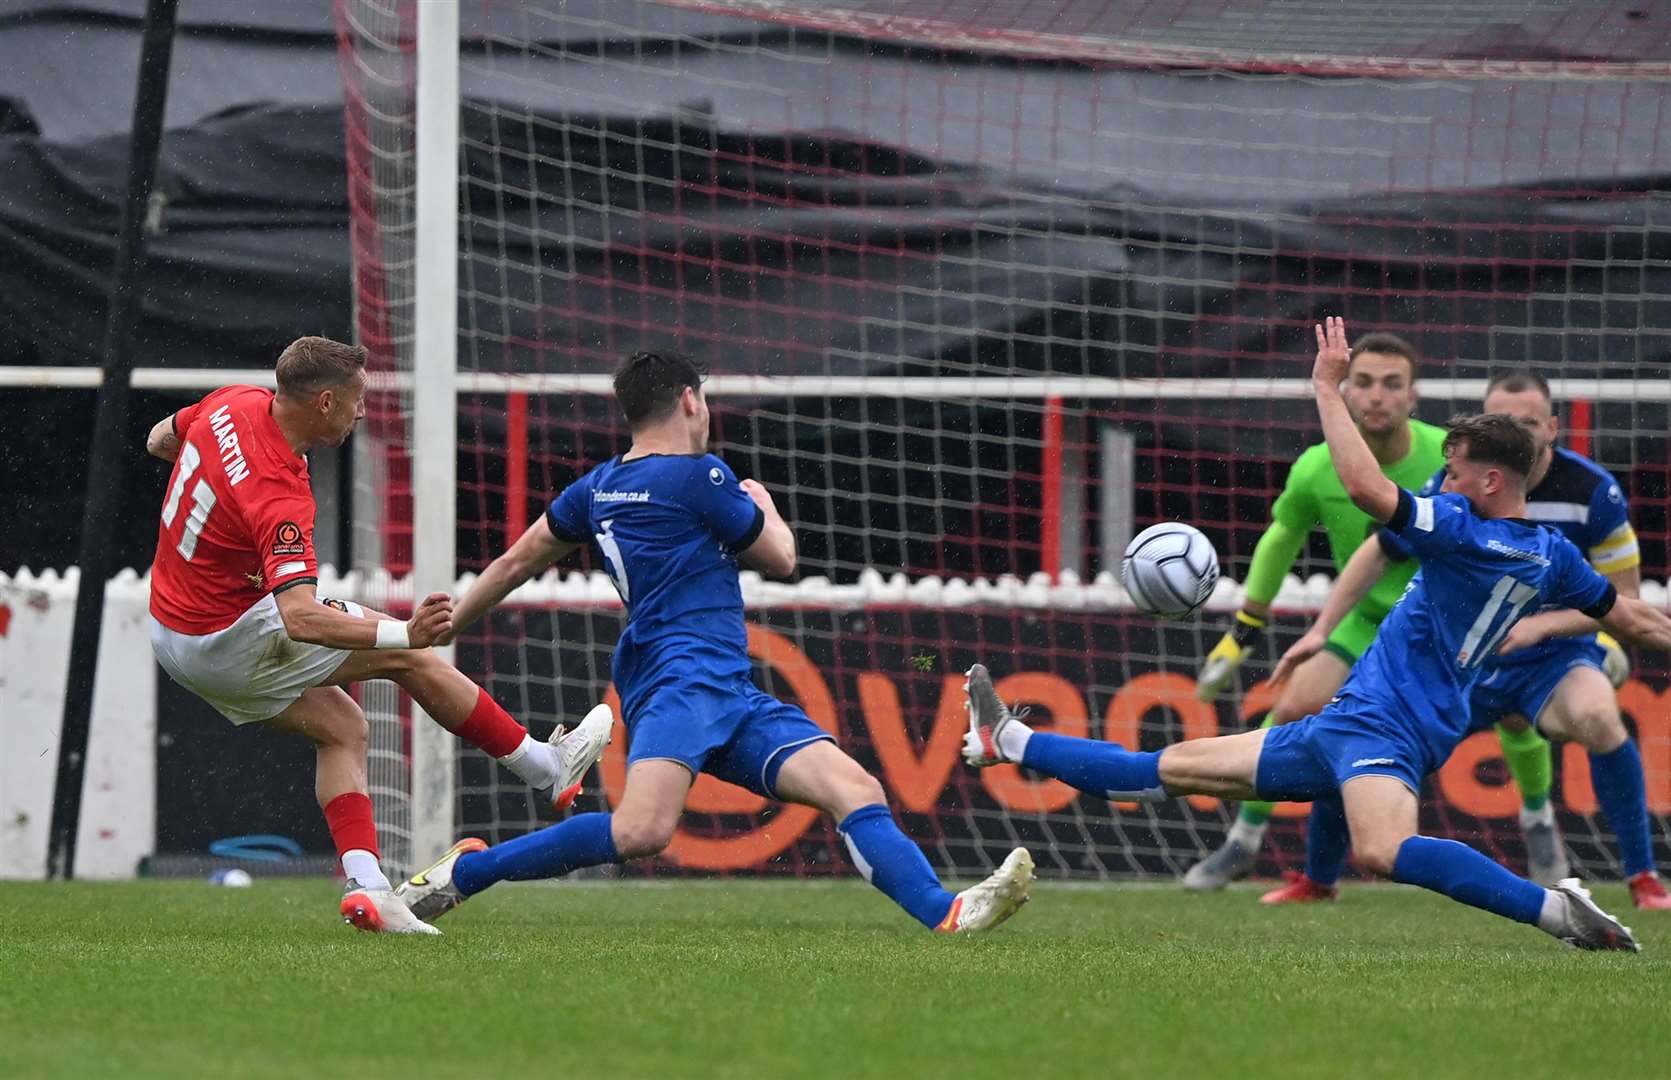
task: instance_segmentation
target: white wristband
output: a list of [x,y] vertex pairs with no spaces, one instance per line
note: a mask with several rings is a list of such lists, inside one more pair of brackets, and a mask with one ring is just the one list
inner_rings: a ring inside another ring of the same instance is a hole
[[408,625],[402,620],[386,619],[377,622],[375,649],[411,649]]

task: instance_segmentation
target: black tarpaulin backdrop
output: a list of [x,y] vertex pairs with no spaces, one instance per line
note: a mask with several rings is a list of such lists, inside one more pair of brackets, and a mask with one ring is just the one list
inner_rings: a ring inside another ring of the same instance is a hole
[[[833,136],[765,136],[723,131],[705,122],[567,116],[518,130],[536,137],[513,147],[482,108],[466,108],[467,216],[475,221],[463,258],[506,273],[503,298],[477,292],[460,318],[464,327],[509,327],[502,344],[465,350],[463,362],[486,370],[607,371],[634,332],[648,338],[673,325],[720,370],[796,374],[1027,372],[1121,376],[1297,375],[1301,324],[1328,309],[1361,326],[1434,327],[1426,351],[1461,374],[1480,375],[1489,363],[1534,362],[1663,378],[1671,351],[1671,233],[1659,178],[1472,192],[1382,195],[1288,206],[1279,214],[1124,188],[1069,191]],[[260,365],[300,331],[348,332],[350,285],[343,126],[336,110],[271,106],[242,109],[167,134],[151,219],[141,340],[144,364],[168,366]],[[0,314],[19,354],[60,363],[95,362],[127,141],[112,136],[69,148],[19,133],[0,138]],[[495,229],[499,217],[533,229]]]

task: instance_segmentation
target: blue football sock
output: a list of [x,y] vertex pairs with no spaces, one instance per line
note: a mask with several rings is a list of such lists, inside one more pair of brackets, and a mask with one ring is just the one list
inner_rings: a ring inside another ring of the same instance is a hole
[[935,928],[946,918],[955,895],[943,888],[921,849],[901,831],[887,806],[873,803],[854,811],[838,824],[852,858],[863,877],[925,926]]
[[1398,851],[1391,877],[1396,882],[1418,885],[1446,895],[1458,901],[1523,923],[1538,925],[1546,890],[1537,884],[1515,875],[1488,857],[1459,842],[1413,835],[1404,841]]
[[1323,797],[1313,800],[1308,825],[1305,873],[1311,881],[1324,886],[1334,886],[1340,878],[1349,848],[1350,838],[1342,803],[1338,797]]
[[558,877],[579,868],[620,861],[611,833],[611,815],[607,813],[586,813],[573,816],[557,824],[491,847],[481,852],[464,854],[454,863],[453,878],[455,886],[467,897],[499,881],[540,879]]
[[1628,739],[1611,754],[1589,754],[1593,789],[1607,820],[1616,837],[1626,877],[1654,869],[1650,830],[1645,801],[1645,784],[1639,751],[1634,741]]
[[1026,767],[1060,780],[1086,793],[1113,800],[1157,801],[1168,797],[1160,783],[1158,763],[1161,752],[1131,752],[1113,743],[1036,731],[1028,740],[1022,762]]

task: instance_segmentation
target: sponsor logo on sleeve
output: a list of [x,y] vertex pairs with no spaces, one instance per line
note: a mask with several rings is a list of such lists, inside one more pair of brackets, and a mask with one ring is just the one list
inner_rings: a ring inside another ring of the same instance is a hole
[[275,531],[271,554],[277,556],[305,554],[306,549],[301,530],[295,522],[286,521],[279,524]]
[[344,613],[348,613],[348,607],[346,602],[332,598],[326,598],[320,597],[319,602],[324,605],[335,609]]
[[284,577],[288,575],[305,571],[307,567],[306,562],[298,560],[279,564],[275,569],[274,575],[275,579]]
[[712,484],[719,486],[723,484],[724,480],[724,475],[721,469],[717,467],[712,467],[709,471],[709,478]]

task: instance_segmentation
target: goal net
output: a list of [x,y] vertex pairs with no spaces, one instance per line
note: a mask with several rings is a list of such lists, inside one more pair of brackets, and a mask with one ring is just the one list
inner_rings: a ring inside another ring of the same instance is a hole
[[[1241,728],[1272,703],[1263,675],[1322,600],[1332,568],[1320,538],[1303,554],[1267,646],[1220,703],[1196,702],[1193,675],[1220,632],[1290,461],[1319,436],[1308,392],[1310,326],[1325,313],[1413,339],[1426,355],[1420,416],[1435,421],[1475,407],[1492,369],[1529,363],[1554,381],[1567,444],[1611,468],[1631,501],[1653,596],[1667,575],[1667,358],[1671,353],[1671,233],[1659,178],[1671,171],[1666,64],[1604,51],[1610,19],[1522,22],[1514,34],[1462,13],[1438,28],[1357,4],[1294,2],[1233,26],[1180,5],[495,0],[462,5],[459,28],[456,295],[424,295],[414,280],[418,6],[407,0],[339,0],[361,336],[383,376],[360,462],[357,562],[398,580],[431,530],[412,528],[411,455],[456,451],[459,569],[480,570],[573,478],[628,444],[607,384],[618,359],[639,348],[676,347],[709,363],[716,452],[775,493],[801,544],[797,583],[748,583],[752,644],[763,686],[801,705],[883,780],[906,827],[942,869],[975,875],[1022,841],[1050,873],[1091,877],[1176,874],[1221,840],[1234,809],[1205,798],[1146,808],[1097,800],[1008,766],[976,774],[959,763],[961,670],[980,659],[1047,728],[1146,747]],[[459,645],[458,660],[539,735],[603,697],[622,609],[590,554],[527,588]],[[829,823],[704,778],[669,856],[632,872],[844,873],[848,865]],[[1200,620],[1165,626],[1134,614],[1111,576],[1131,532],[1165,518],[1198,524],[1221,552],[1228,580]],[[1490,736],[1472,738],[1425,792],[1423,828],[1468,840],[1519,866],[1517,802]],[[443,828],[503,840],[547,821],[523,790],[477,751],[460,750]],[[1659,857],[1671,857],[1671,730],[1661,658],[1644,656],[1620,698],[1641,738]],[[410,407],[414,314],[457,306],[457,430],[418,430]],[[375,795],[386,844],[412,858],[410,716],[392,696],[374,706]],[[1615,874],[1614,850],[1577,747],[1557,751],[1559,820],[1585,873]],[[1281,807],[1261,873],[1297,865],[1301,807]],[[593,809],[620,793],[625,737],[606,757]]]

